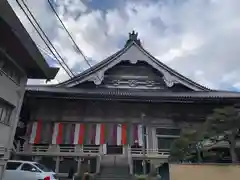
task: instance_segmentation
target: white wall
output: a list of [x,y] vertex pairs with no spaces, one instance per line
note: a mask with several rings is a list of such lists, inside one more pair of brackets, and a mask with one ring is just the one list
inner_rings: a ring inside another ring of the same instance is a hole
[[[4,124],[0,122],[0,146],[3,146],[8,149],[11,149],[13,143],[12,141],[12,137],[15,132],[17,123],[18,121],[19,112],[21,107],[22,101],[24,94],[25,91],[26,77],[22,77],[21,82],[19,85],[12,81],[6,74],[1,71],[0,70],[1,75],[0,76],[0,98],[1,98],[6,101],[14,107],[15,107],[12,112],[10,120],[10,124]],[[5,154],[6,157],[9,154]]]
[[11,80],[0,70],[1,75],[0,76],[0,97],[5,100],[11,104],[15,106],[17,106],[17,104],[19,97],[17,93],[20,89],[20,88],[21,87],[16,84]]
[[4,176],[4,171],[3,171],[5,168],[6,160],[9,159],[10,153],[10,149],[12,148],[13,144],[14,137],[18,121],[22,103],[24,95],[25,89],[25,85],[27,81],[27,77],[26,76],[21,78],[20,84],[17,84],[13,81],[4,73],[0,70],[0,98],[6,101],[14,107],[10,119],[10,123],[8,124],[4,124],[0,122],[0,146],[4,148],[4,152],[0,152],[0,154],[4,154],[3,158],[0,158],[0,180],[5,177]]

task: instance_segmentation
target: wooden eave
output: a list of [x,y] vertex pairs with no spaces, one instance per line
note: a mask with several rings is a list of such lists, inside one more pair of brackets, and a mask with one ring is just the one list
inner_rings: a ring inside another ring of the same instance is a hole
[[203,91],[199,92],[200,91],[186,92],[178,92],[150,91],[136,91],[125,89],[91,89],[69,88],[57,87],[35,86],[28,86],[27,89],[26,96],[29,97],[55,98],[78,99],[90,99],[97,100],[95,99],[110,100],[138,101],[162,102],[196,102],[194,101],[201,102],[224,102],[222,101],[229,102],[236,102],[240,100],[240,93],[236,92],[220,91],[215,91],[207,92]]

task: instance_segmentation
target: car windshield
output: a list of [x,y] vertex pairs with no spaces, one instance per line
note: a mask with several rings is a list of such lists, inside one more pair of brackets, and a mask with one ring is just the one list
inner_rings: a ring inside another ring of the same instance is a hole
[[51,172],[53,171],[43,165],[38,163],[34,163],[35,167],[36,166],[41,170],[45,172]]

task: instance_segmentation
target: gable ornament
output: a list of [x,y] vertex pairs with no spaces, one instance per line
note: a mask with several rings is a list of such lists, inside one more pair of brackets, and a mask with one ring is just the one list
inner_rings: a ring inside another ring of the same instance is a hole
[[120,81],[118,80],[113,80],[112,83],[114,86],[118,86],[120,83]]
[[155,81],[151,80],[147,80],[149,81],[146,81],[146,86],[149,87],[153,87],[155,85]]
[[165,83],[167,86],[168,87],[173,87],[174,84],[178,83],[178,81],[176,81],[174,77],[167,73],[165,73],[165,76],[164,74],[163,79]]
[[93,81],[95,85],[100,85],[102,82],[104,78],[104,72],[100,72],[98,73],[93,75],[88,81]]
[[138,37],[138,33],[133,30],[130,34],[129,32],[129,38],[126,43],[125,46],[126,46],[131,42],[133,41],[140,46],[141,46],[141,42],[139,38]]
[[128,80],[128,83],[130,87],[136,87],[137,85],[137,80]]

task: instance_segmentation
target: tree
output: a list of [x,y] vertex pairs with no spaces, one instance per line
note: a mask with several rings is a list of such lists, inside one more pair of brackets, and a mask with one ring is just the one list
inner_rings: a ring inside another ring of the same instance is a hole
[[170,159],[173,161],[182,161],[186,160],[186,158],[190,155],[188,150],[189,140],[186,138],[181,137],[177,139],[172,143],[170,150]]
[[201,136],[200,132],[202,132],[195,129],[186,128],[188,129],[183,129],[180,135],[180,137],[173,142],[170,149],[170,159],[174,161],[184,161],[192,157],[193,152],[197,152],[197,156],[198,162],[203,160],[202,159],[200,153],[201,143],[200,138],[201,140]]
[[208,116],[206,122],[204,123],[205,129],[206,135],[205,133],[205,138],[207,138],[213,142],[224,141],[225,141],[229,144],[231,159],[233,163],[239,162],[238,161],[237,155],[235,151],[236,147],[236,139],[239,131],[240,125],[240,115],[237,109],[233,107],[229,106],[230,107],[218,108],[220,109],[215,109],[212,114]]

